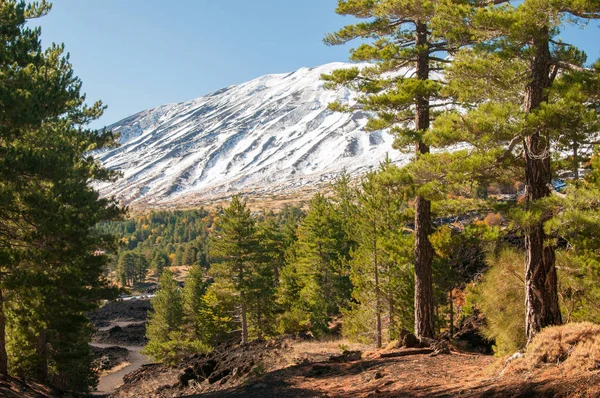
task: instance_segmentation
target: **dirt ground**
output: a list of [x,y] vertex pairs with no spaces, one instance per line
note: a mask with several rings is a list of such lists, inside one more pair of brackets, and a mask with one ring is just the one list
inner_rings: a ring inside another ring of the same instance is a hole
[[[482,397],[600,397],[600,373],[589,372],[577,377],[567,377],[558,366],[549,365],[529,372],[499,375],[503,365],[493,356],[456,351],[436,356],[422,354],[398,357],[382,358],[390,350],[363,351],[361,359],[342,362],[329,358],[340,354],[339,343],[278,341],[274,342],[255,342],[243,348],[239,346],[218,349],[214,354],[185,359],[177,368],[168,368],[158,364],[145,366],[125,378],[125,383],[111,396],[120,398],[139,397],[223,397],[227,396],[250,397]],[[365,348],[353,346],[351,350]]]
[[59,397],[68,398],[52,388],[37,383],[27,382],[17,378],[0,376],[0,397],[11,398],[55,398]]

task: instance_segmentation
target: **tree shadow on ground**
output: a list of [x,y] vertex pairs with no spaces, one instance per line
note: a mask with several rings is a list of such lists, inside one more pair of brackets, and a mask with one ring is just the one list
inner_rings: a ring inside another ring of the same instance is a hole
[[[446,386],[442,380],[432,379],[429,385],[413,385],[408,378],[400,373],[396,378],[389,374],[378,380],[367,380],[350,392],[330,391],[316,385],[338,377],[371,373],[384,368],[395,360],[393,359],[385,360],[359,361],[341,364],[326,362],[297,365],[269,373],[251,383],[219,391],[187,396],[188,398],[197,397],[205,398],[228,397],[283,397],[287,398],[322,397],[445,397],[516,397],[520,398],[531,397],[569,397],[576,393],[581,393],[583,388],[600,382],[600,375],[569,379],[539,380],[527,380],[523,378],[516,378],[492,380],[483,380],[462,386]],[[305,385],[314,381],[315,388],[295,386],[292,378],[303,378]],[[311,374],[312,370],[316,365],[324,373]],[[583,393],[582,396],[594,396]]]

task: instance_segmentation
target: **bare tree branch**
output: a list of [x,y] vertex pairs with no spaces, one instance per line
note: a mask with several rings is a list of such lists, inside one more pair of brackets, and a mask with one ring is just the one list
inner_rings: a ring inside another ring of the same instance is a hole
[[564,69],[577,71],[582,72],[588,70],[578,65],[570,63],[565,61],[556,60],[552,62],[552,65],[554,65],[560,68]]
[[499,163],[506,159],[512,152],[516,145],[518,144],[522,137],[518,136],[517,136],[512,139],[507,148],[504,154],[497,159],[495,163]]

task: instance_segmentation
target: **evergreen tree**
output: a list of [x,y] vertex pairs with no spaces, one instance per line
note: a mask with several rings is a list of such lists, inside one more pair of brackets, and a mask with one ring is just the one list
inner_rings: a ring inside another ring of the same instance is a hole
[[180,245],[179,245],[176,250],[175,253],[174,260],[172,264],[174,266],[180,266],[185,265],[184,262],[184,250],[182,246]]
[[[326,332],[328,323],[332,316],[339,315],[341,310],[348,304],[351,292],[351,285],[347,265],[349,258],[345,257],[343,248],[347,239],[340,220],[331,202],[321,194],[317,194],[310,200],[309,211],[299,227],[295,262],[287,264],[282,273],[282,284],[279,291],[279,302],[286,304],[284,311],[290,315],[294,315],[291,321],[299,325],[309,325],[314,333],[321,334]],[[282,329],[288,330],[287,326],[281,325]]]
[[135,275],[134,279],[139,283],[143,283],[145,281],[149,267],[148,260],[143,255],[137,254],[135,257]]
[[257,235],[262,256],[261,261],[272,270],[272,281],[267,281],[267,283],[277,285],[279,281],[279,274],[285,263],[286,241],[281,227],[273,215],[268,215],[258,224]]
[[119,256],[118,268],[117,270],[119,278],[123,286],[132,285],[135,283],[136,271],[136,255],[130,251],[126,251]]
[[344,169],[332,184],[333,192],[332,200],[346,238],[344,243],[340,250],[342,256],[347,257],[356,248],[357,244],[355,240],[356,232],[356,222],[358,209],[357,206],[357,198],[358,192],[356,186],[353,185],[350,175]]
[[217,257],[221,261],[213,266],[214,272],[220,277],[230,282],[239,298],[239,317],[242,335],[242,344],[246,344],[249,338],[248,327],[248,309],[250,302],[253,298],[251,293],[254,289],[253,283],[254,269],[257,260],[258,244],[256,237],[256,230],[255,221],[245,203],[240,200],[239,196],[234,196],[229,207],[224,209],[224,213],[217,224],[217,235],[214,240],[212,248],[213,257]]
[[184,316],[186,325],[190,332],[192,339],[206,342],[208,333],[204,330],[208,309],[205,300],[205,295],[210,283],[205,280],[205,276],[203,270],[197,265],[192,267],[185,281],[183,292],[183,304]]
[[185,340],[181,333],[184,322],[183,294],[169,269],[165,269],[160,278],[160,289],[151,301],[153,312],[150,313],[146,332],[148,343],[142,352],[152,357],[157,360],[172,364],[178,357],[181,351],[187,351],[187,347],[181,347]]
[[385,225],[385,221],[382,217],[382,196],[375,181],[376,177],[374,173],[370,173],[363,179],[360,199],[360,212],[358,217],[357,234],[360,250],[354,254],[352,268],[353,296],[361,305],[374,306],[375,330],[375,341],[377,349],[382,347],[382,315],[383,309],[381,279],[382,251],[380,245],[380,241]]
[[430,142],[447,145],[462,141],[471,144],[470,159],[463,161],[463,168],[478,167],[478,171],[469,170],[470,178],[481,173],[494,173],[493,168],[521,167],[512,177],[525,182],[525,201],[523,210],[516,219],[524,231],[526,251],[525,261],[526,301],[526,333],[528,342],[542,327],[562,323],[557,290],[555,242],[544,230],[544,224],[552,215],[552,209],[543,208],[543,201],[552,194],[552,153],[566,142],[583,138],[597,119],[596,110],[588,107],[581,88],[597,72],[584,69],[585,54],[574,46],[559,41],[557,37],[567,23],[580,23],[588,19],[600,17],[600,6],[594,1],[549,1],[527,0],[514,5],[505,0],[483,7],[466,4],[462,6],[472,35],[480,39],[481,45],[458,53],[447,74],[449,92],[471,110],[466,115],[456,111],[444,116]]
[[162,274],[163,270],[168,264],[168,257],[162,253],[157,251],[153,259],[151,264],[151,268],[154,274],[154,275],[159,276]]
[[[94,233],[92,228],[96,223],[116,218],[121,212],[111,200],[101,199],[89,184],[93,181],[110,181],[115,175],[100,166],[87,153],[112,145],[114,141],[111,132],[97,132],[85,126],[102,115],[103,107],[101,103],[86,107],[84,95],[80,92],[81,82],[75,75],[62,46],[54,45],[43,51],[40,42],[40,30],[25,27],[26,19],[44,16],[51,8],[44,2],[28,4],[23,2],[5,1],[0,3],[0,19],[2,23],[0,46],[0,99],[2,106],[0,119],[0,276],[0,374],[7,374],[10,366],[13,372],[80,393],[85,393],[96,381],[90,369],[89,341],[92,334],[84,314],[94,309],[101,297],[111,298],[106,283],[101,277],[107,261],[106,256],[95,255],[95,251],[113,247],[111,237]],[[19,303],[3,301],[5,297],[25,297],[27,290],[31,290],[31,299]],[[34,352],[33,357],[26,357],[28,352]]]
[[[371,62],[368,66],[337,70],[323,77],[330,89],[342,85],[351,87],[360,93],[358,103],[361,109],[375,113],[367,125],[367,130],[372,131],[387,129],[396,136],[394,147],[399,148],[414,147],[414,155],[417,159],[430,151],[422,136],[430,129],[430,123],[447,104],[441,93],[442,83],[435,79],[435,73],[441,70],[448,60],[441,58],[445,52],[454,50],[446,38],[435,36],[432,26],[442,5],[437,2],[398,0],[339,0],[336,14],[350,15],[365,21],[349,25],[332,34],[326,36],[325,43],[329,45],[340,45],[356,39],[368,39],[357,48],[351,51],[351,60],[357,62]],[[414,200],[415,216],[414,224],[415,300],[415,334],[420,337],[434,337],[434,315],[432,277],[432,265],[434,252],[428,239],[432,229],[431,202],[419,193]],[[333,103],[331,109],[343,111],[352,111],[352,109]]]
[[195,248],[191,245],[187,245],[184,251],[183,256],[183,261],[182,259],[183,265],[193,266],[196,262],[196,258],[197,252]]
[[[405,252],[410,236],[403,235],[401,228],[408,222],[409,211],[397,179],[392,176],[397,169],[388,162],[383,163],[378,171],[369,173],[362,179],[354,221],[355,239],[358,245],[352,253],[351,274],[354,301],[349,312],[344,313],[344,334],[351,336],[361,335],[361,340],[370,341],[363,336],[374,336],[373,340],[379,348],[382,344],[384,324],[383,319],[387,318],[388,335],[390,339],[394,337],[399,325],[411,329],[397,315],[398,308],[411,308],[413,304],[412,297],[412,285],[406,278],[413,277],[412,273],[407,273],[404,266],[411,261],[411,254]],[[409,297],[401,295],[402,289],[399,285],[409,292]],[[403,250],[404,261],[397,263]]]

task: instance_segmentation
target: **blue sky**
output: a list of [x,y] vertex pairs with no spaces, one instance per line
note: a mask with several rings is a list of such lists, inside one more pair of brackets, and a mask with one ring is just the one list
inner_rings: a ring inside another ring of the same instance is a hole
[[[42,25],[42,44],[65,43],[76,73],[83,81],[84,89],[90,101],[101,99],[108,107],[106,114],[93,127],[99,127],[110,124],[139,111],[166,103],[186,101],[230,85],[240,83],[265,74],[289,72],[304,66],[314,66],[330,62],[347,60],[350,45],[339,47],[327,47],[322,42],[323,35],[353,21],[333,13],[338,0],[52,0],[53,8],[49,15],[31,23]],[[589,60],[600,58],[599,23],[593,23],[583,32],[579,29],[570,29],[563,34],[564,41],[576,43],[588,52]]]

